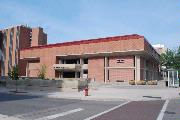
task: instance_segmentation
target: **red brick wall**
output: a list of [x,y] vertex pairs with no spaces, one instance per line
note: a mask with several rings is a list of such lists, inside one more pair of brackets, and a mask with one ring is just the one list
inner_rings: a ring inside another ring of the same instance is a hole
[[45,45],[47,44],[47,33],[46,35],[43,31],[43,28],[41,28],[37,27],[39,28],[32,28],[32,39],[31,46]]
[[104,82],[104,58],[102,57],[100,58],[90,58],[88,61],[88,78],[93,79],[94,77],[96,81]]
[[[87,44],[83,44],[67,46],[54,47],[50,47],[39,49],[29,49],[21,50],[20,52],[20,56],[21,58],[32,57],[40,57],[40,64],[45,64],[48,66],[47,71],[48,71],[47,73],[49,78],[54,78],[55,76],[55,71],[52,66],[56,63],[56,55],[61,55],[80,54],[88,53],[107,52],[122,51],[133,50],[143,50],[144,48],[144,42],[143,38],[139,38],[141,39],[134,39],[124,40],[114,41],[95,43]],[[100,78],[103,80],[105,79]]]
[[144,68],[144,58],[142,57],[140,57],[140,68]]
[[110,69],[109,72],[109,78],[110,82],[116,82],[116,80],[126,80],[124,81],[134,80],[134,69]]
[[[118,56],[116,57],[109,57],[109,67],[134,67],[134,56]],[[117,61],[118,59],[123,60],[124,60],[124,63],[117,63]]]
[[29,29],[25,27],[20,27],[20,31],[19,42],[19,46],[20,48],[18,49],[22,49],[30,47],[30,35],[31,29]]
[[19,63],[18,66],[20,69],[19,70],[19,74],[22,76],[26,76],[26,69],[27,61],[21,59],[20,61],[19,59]]

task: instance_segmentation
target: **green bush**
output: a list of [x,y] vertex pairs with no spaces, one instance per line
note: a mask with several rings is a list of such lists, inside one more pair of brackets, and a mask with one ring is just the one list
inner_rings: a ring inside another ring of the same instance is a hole
[[46,65],[41,65],[41,68],[39,69],[38,76],[40,79],[45,79],[46,75]]

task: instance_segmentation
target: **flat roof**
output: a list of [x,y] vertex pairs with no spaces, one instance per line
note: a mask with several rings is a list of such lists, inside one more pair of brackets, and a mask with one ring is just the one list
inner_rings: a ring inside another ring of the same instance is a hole
[[91,39],[76,41],[68,42],[61,43],[51,44],[36,46],[31,47],[22,49],[20,50],[29,50],[34,49],[49,48],[56,47],[65,46],[78,45],[83,44],[96,43],[105,42],[116,41],[123,40],[136,39],[143,38],[145,37],[137,34],[134,34],[130,35],[119,36],[107,37],[103,38]]

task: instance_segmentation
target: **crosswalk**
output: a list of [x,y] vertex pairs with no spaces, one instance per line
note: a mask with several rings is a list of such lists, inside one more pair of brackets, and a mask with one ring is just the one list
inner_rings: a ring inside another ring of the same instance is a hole
[[80,108],[76,108],[78,109],[75,109],[68,111],[56,114],[48,116],[46,116],[42,118],[36,119],[37,120],[50,120],[60,117],[67,115],[72,114],[76,112],[82,111],[84,109]]
[[0,115],[0,120],[21,120],[18,118],[14,117],[1,114]]
[[[21,115],[11,116],[0,114],[0,120],[53,120],[53,119],[65,116],[71,114],[84,110],[83,108],[76,108],[78,109],[74,109],[59,113],[58,113],[51,115],[45,116],[46,113],[50,111],[49,109],[40,111],[35,114],[35,112],[25,114]],[[41,118],[36,118],[36,117],[40,117]],[[57,111],[57,108],[56,109]],[[38,116],[39,115],[41,116]]]

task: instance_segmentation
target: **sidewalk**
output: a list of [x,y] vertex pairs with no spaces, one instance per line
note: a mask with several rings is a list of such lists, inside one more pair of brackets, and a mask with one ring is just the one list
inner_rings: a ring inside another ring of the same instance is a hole
[[[19,93],[17,94],[31,95],[35,95],[44,97],[55,98],[73,99],[88,100],[107,100],[105,101],[112,100],[124,100],[135,101],[154,100],[164,99],[163,100],[169,99],[173,99],[180,98],[179,92],[180,94],[180,88],[147,88],[143,86],[131,88],[125,87],[127,88],[122,88],[114,87],[116,88],[103,86],[96,89],[89,89],[89,96],[84,96],[84,91],[76,92],[71,91],[67,92],[49,91],[29,91],[26,93]],[[0,91],[3,92],[8,92],[11,91],[5,88],[0,88]]]

